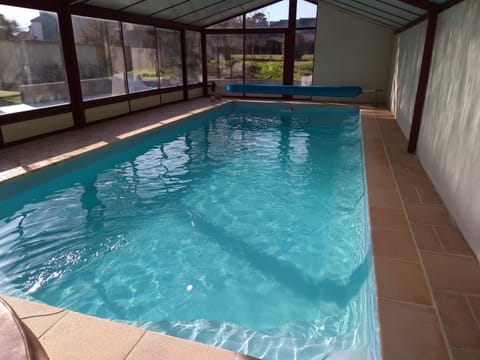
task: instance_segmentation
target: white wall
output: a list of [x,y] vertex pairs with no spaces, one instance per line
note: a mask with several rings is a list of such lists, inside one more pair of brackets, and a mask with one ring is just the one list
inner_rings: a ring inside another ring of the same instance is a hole
[[425,39],[427,20],[406,31],[401,33],[395,37],[393,54],[392,73],[388,94],[389,99],[388,104],[392,112],[406,137],[408,138],[409,135],[419,77]]
[[[319,85],[359,86],[365,89],[381,89],[385,91],[378,100],[384,103],[389,82],[394,36],[394,32],[391,30],[353,15],[348,14],[319,2],[317,9],[317,24],[314,67],[313,84]],[[369,101],[374,99],[372,93],[358,97],[356,101]]]
[[480,260],[480,0],[466,0],[439,15],[428,89],[422,120],[417,153],[425,169],[430,176],[462,232]]
[[[480,0],[466,0],[440,14],[438,20],[431,67],[417,150],[417,154],[419,158],[467,241],[473,249],[476,255],[480,260]],[[416,90],[411,83],[408,76],[398,76],[396,80],[397,92],[393,92],[389,103],[396,105],[400,102],[398,88],[403,89],[404,107],[409,111],[403,111],[399,121],[402,128],[407,128],[411,117],[410,113],[413,105]],[[423,37],[419,33],[419,28],[415,27],[401,34],[397,39],[409,39],[409,45],[405,47],[400,46],[400,59],[405,58],[407,64],[406,69],[413,67],[412,74],[417,64],[413,56],[423,44]],[[399,112],[394,106],[391,111]]]

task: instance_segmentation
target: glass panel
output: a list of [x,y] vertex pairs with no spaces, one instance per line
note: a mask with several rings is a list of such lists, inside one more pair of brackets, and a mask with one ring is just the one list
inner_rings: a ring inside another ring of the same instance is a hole
[[316,27],[317,5],[307,1],[303,0],[298,0],[297,4],[296,27]]
[[125,79],[124,81],[125,67],[123,49],[120,36],[120,22],[114,21],[76,16],[72,16],[73,27],[82,88],[83,99],[86,100],[117,95],[125,94]]
[[130,93],[154,89],[158,87],[157,62],[157,55],[155,33],[155,28],[153,27],[127,23],[123,23],[123,34],[124,38],[126,66],[128,75],[128,87]]
[[216,24],[208,27],[207,29],[224,29],[239,28],[243,28],[243,15],[241,15]]
[[60,104],[69,103],[68,89],[66,81],[64,60],[59,41],[58,19],[55,13],[16,7],[0,5],[0,115]]
[[287,0],[283,0],[268,6],[251,12],[246,14],[246,28],[284,28],[288,27],[289,1]]
[[294,84],[299,85],[312,85],[313,64],[314,60],[315,36],[315,30],[311,30],[297,30],[295,38],[295,49],[294,72]]
[[157,39],[159,50],[159,56],[160,82],[160,87],[162,88],[166,87],[179,86],[183,85],[182,68],[181,41],[181,36],[179,31],[163,29],[157,29]]
[[185,31],[186,43],[186,54],[187,68],[188,84],[194,84],[199,83],[203,81],[202,72],[201,44],[201,36],[199,32],[189,31]]
[[245,75],[247,83],[282,84],[283,80],[284,42],[284,34],[247,34],[245,39],[246,43],[245,54]]
[[217,92],[224,93],[226,85],[229,83],[243,83],[243,35],[239,34],[223,34],[221,35],[207,35],[206,41],[207,45],[207,63],[208,83],[215,81],[217,88]]

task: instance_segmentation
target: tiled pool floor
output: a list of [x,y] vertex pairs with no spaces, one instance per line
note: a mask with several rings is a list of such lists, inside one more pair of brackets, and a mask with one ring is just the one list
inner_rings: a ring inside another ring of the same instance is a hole
[[[383,359],[426,359],[439,360],[446,359],[463,360],[480,359],[480,265],[458,230],[416,157],[406,153],[407,142],[388,109],[362,105],[362,119],[374,260],[377,288],[381,343]],[[214,359],[247,359],[247,357],[222,350],[71,312],[7,297],[12,306],[32,329],[53,359]],[[82,153],[166,124],[217,105],[204,98],[130,115],[79,130],[69,131],[0,150],[0,182]]]

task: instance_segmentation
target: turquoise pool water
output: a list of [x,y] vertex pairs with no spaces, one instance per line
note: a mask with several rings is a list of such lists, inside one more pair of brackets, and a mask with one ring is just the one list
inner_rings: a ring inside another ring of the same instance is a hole
[[0,292],[32,299],[96,316],[122,321],[172,335],[229,349],[265,359],[306,359],[377,358],[376,316],[359,113],[356,107],[231,103],[208,112],[20,179],[0,187]]

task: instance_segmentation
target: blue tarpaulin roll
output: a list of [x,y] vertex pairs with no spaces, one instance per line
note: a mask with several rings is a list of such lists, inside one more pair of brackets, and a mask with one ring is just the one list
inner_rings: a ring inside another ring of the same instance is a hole
[[356,97],[362,93],[362,88],[355,86],[311,86],[289,85],[272,85],[250,84],[227,84],[227,91],[232,92],[241,92],[250,93],[267,94],[290,95],[318,96],[333,97]]

